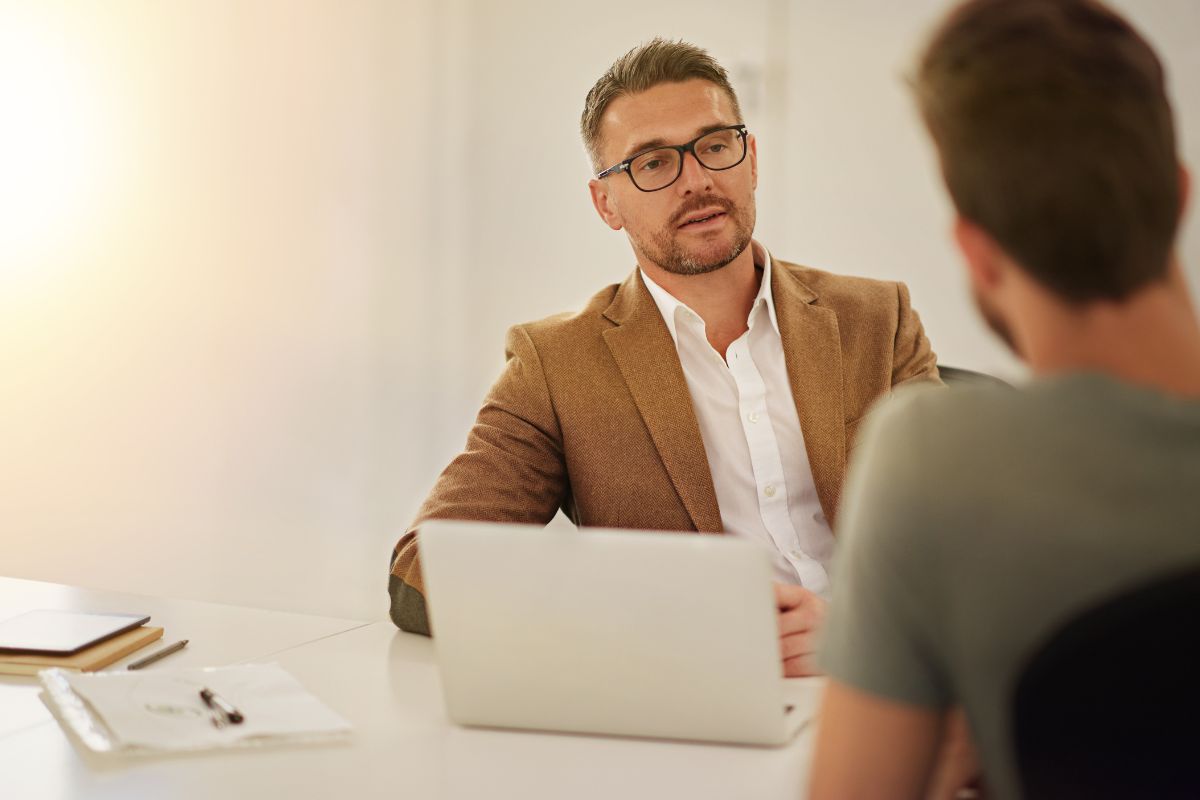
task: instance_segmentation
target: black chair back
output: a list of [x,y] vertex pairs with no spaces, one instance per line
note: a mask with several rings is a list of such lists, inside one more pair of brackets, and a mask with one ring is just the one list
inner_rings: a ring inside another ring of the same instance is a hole
[[994,385],[1010,387],[1009,383],[997,377],[988,374],[962,368],[938,364],[938,370],[943,382],[950,387],[977,384]]
[[1015,696],[1014,727],[1017,762],[1027,800],[1056,800],[1125,798],[1200,799],[1200,564],[1184,571],[1143,586],[1097,606],[1069,623],[1035,654],[1020,677]]

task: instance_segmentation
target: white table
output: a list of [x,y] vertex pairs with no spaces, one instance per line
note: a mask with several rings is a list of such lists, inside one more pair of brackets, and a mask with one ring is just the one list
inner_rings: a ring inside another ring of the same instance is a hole
[[[162,663],[216,664],[242,660],[277,661],[311,691],[354,724],[354,737],[346,744],[147,758],[94,756],[72,742],[52,720],[0,735],[0,780],[13,798],[330,798],[339,797],[568,799],[686,797],[690,800],[802,797],[813,733],[811,724],[788,746],[776,749],[472,729],[454,726],[446,719],[431,640],[399,632],[388,623],[367,624],[203,604],[158,600],[159,621],[168,625],[170,639],[191,634],[170,618],[188,611],[197,625],[210,614],[238,623],[224,633],[228,640],[211,650],[189,647],[189,659]],[[278,647],[282,634],[270,642],[259,639],[273,616],[294,617],[294,642]],[[11,685],[0,684],[0,720],[9,712]],[[100,602],[114,595],[79,592]],[[0,613],[5,599],[5,582],[0,578]],[[36,692],[32,679],[18,679]]]
[[[116,663],[118,667],[185,637],[190,643],[185,649],[159,662],[163,666],[207,666],[266,659],[283,650],[365,625],[364,621],[305,615],[216,604],[174,600],[78,588],[44,582],[0,577],[0,620],[36,608],[149,614],[153,625],[164,627],[164,639]],[[18,751],[13,739],[46,737],[69,744],[39,697],[40,685],[35,677],[0,675],[0,790],[1,797],[73,796],[54,791],[51,775],[62,771],[41,769],[45,761],[35,756],[24,761],[11,759]],[[65,758],[65,752],[53,758]],[[26,792],[15,791],[18,785]]]

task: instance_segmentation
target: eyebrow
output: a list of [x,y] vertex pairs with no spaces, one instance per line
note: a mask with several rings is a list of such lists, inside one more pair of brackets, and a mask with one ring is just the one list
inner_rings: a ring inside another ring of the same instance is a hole
[[[633,157],[646,151],[662,147],[669,146],[668,142],[660,137],[640,142],[636,145],[628,150],[627,154],[623,160],[628,160]],[[698,138],[707,134],[739,123],[714,123],[697,129],[693,138]]]

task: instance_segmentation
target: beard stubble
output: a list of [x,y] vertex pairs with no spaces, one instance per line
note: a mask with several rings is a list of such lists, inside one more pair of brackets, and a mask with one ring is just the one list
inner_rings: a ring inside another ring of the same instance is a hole
[[[753,205],[744,208],[725,198],[697,196],[683,205],[671,218],[664,227],[652,232],[645,239],[631,235],[636,247],[652,262],[668,272],[681,275],[698,275],[716,271],[735,260],[750,244],[755,218]],[[733,225],[733,238],[727,245],[712,245],[702,242],[690,248],[679,242],[679,225],[690,213],[713,206],[719,206],[728,216]]]

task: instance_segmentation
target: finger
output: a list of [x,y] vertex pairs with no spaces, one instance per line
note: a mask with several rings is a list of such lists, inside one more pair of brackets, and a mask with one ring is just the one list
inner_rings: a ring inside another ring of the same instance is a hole
[[818,614],[811,608],[803,606],[792,610],[780,612],[777,616],[779,635],[783,636],[817,629],[819,622]]
[[821,674],[814,655],[805,655],[787,659],[783,661],[784,677],[807,677]]
[[824,620],[827,608],[827,602],[820,596],[809,592],[802,607],[806,609],[810,614],[812,618],[812,623],[814,627],[818,627],[822,625]]
[[774,584],[778,610],[785,612],[800,608],[807,609],[813,616],[814,624],[819,625],[824,618],[826,607],[826,601],[818,595],[802,587],[784,584]]
[[812,633],[799,633],[780,638],[781,654],[784,660],[805,655],[813,655],[816,651],[816,636]]
[[981,768],[977,753],[972,740],[966,718],[960,707],[947,712],[945,729],[931,784],[932,789],[930,797],[947,800],[951,798],[982,796],[963,792],[975,788],[979,783]]
[[805,602],[807,596],[812,596],[812,594],[800,586],[788,584],[775,583],[774,588],[775,598],[777,607],[782,610],[787,610],[798,606]]

